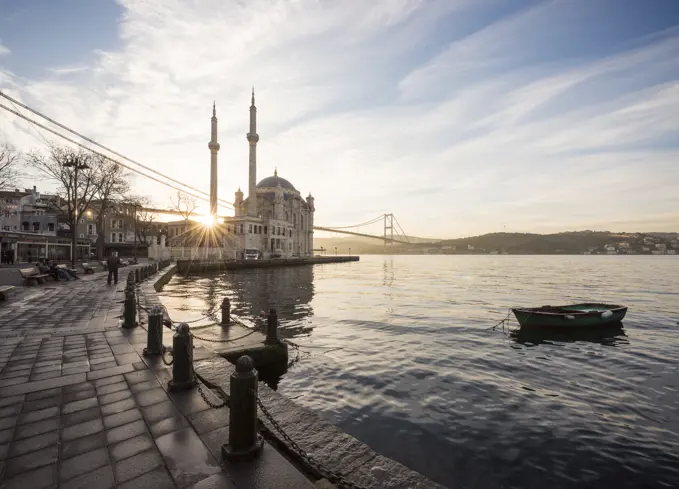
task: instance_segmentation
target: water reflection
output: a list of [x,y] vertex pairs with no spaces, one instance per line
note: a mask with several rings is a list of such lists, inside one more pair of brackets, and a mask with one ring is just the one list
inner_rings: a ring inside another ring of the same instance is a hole
[[225,293],[232,302],[232,313],[245,317],[255,317],[262,311],[268,311],[271,307],[276,309],[280,325],[279,333],[282,338],[289,338],[310,334],[313,328],[307,319],[313,316],[313,309],[311,305],[314,295],[314,271],[312,266],[244,270],[224,273],[217,280],[213,280],[214,287],[221,295],[212,299],[217,305]]
[[597,343],[608,346],[616,346],[629,343],[625,332],[622,323],[606,327],[590,329],[582,328],[566,330],[565,328],[523,328],[510,332],[510,336],[515,342],[520,343],[526,346],[536,346],[542,344],[584,342],[588,342]]

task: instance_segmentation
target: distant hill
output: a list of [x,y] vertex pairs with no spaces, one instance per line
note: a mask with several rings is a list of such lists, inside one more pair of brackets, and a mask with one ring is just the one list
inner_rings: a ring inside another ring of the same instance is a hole
[[[552,234],[518,233],[494,233],[457,239],[441,240],[434,243],[423,243],[424,238],[418,238],[419,243],[407,245],[395,245],[395,251],[402,253],[486,253],[533,254],[563,254],[606,253],[605,246],[614,247],[616,253],[650,253],[656,249],[656,245],[664,246],[669,250],[679,250],[677,233],[614,233],[603,231],[588,231],[565,232]],[[345,238],[315,238],[314,248],[324,247],[331,254],[336,246],[338,253],[347,253],[350,247],[352,253],[384,253],[384,244],[377,240],[358,237],[347,237]]]

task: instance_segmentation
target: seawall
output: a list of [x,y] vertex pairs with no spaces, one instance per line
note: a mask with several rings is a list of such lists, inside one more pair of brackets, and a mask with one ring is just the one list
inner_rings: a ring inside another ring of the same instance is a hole
[[193,260],[177,260],[177,272],[184,275],[194,273],[199,273],[215,271],[278,267],[298,266],[359,261],[359,256],[317,256],[308,258],[273,259],[257,260],[232,260],[228,261],[214,260],[201,261]]

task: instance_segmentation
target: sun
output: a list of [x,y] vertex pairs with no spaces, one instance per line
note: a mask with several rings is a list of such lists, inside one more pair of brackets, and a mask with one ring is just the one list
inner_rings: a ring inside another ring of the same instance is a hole
[[196,216],[196,220],[202,224],[207,228],[212,228],[215,224],[216,222],[214,217],[210,215],[206,215],[202,216]]

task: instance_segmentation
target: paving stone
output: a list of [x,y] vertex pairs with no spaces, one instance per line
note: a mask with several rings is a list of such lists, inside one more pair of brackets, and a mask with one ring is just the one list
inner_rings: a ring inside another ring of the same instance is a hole
[[59,395],[52,397],[39,399],[32,401],[25,401],[23,408],[23,412],[28,412],[40,410],[45,409],[51,407],[60,406],[61,402],[61,397]]
[[24,395],[16,395],[18,396],[13,396],[5,398],[0,398],[0,407],[10,406],[16,404],[22,404],[26,396]]
[[161,386],[156,379],[151,381],[142,382],[130,385],[130,390],[135,394],[141,392],[148,391]]
[[[58,377],[63,374],[61,371],[52,371],[48,372],[40,373],[35,373],[31,374],[28,380],[31,382],[49,379]],[[71,373],[76,373],[74,372],[64,372],[64,374]]]
[[[1,387],[9,389],[14,386],[21,384],[23,385],[30,381],[30,375],[23,375],[8,379],[0,380],[0,385]],[[21,391],[24,392],[26,391]],[[20,393],[22,392],[17,392]]]
[[67,427],[62,430],[62,439],[65,441],[73,440],[82,437],[90,435],[104,430],[104,426],[102,421],[99,417],[91,420],[78,424]]
[[153,449],[123,460],[115,464],[115,476],[118,483],[121,483],[133,479],[152,470],[163,466],[163,460],[159,453]]
[[134,367],[131,365],[121,365],[123,366],[113,367],[109,368],[95,371],[88,372],[86,375],[88,380],[97,380],[103,378],[109,377],[126,373],[134,371]]
[[229,426],[226,426],[201,435],[200,437],[208,449],[217,460],[221,460],[222,458],[221,451],[222,445],[228,443],[229,437]]
[[91,355],[90,358],[90,365],[92,366],[104,363],[111,363],[111,362],[115,363],[115,359],[113,355],[111,354],[107,354],[103,355]]
[[233,481],[224,473],[217,473],[191,486],[187,489],[238,489],[235,485]]
[[7,457],[9,452],[10,447],[10,443],[6,443],[4,444],[0,444],[0,461],[4,461]]
[[99,404],[103,406],[104,405],[120,401],[132,397],[132,392],[127,388],[123,390],[100,396],[99,399]]
[[165,461],[170,472],[178,487],[186,487],[221,471],[218,463],[192,429],[189,428],[173,432],[156,439],[156,444]]
[[108,361],[108,362],[96,364],[91,366],[91,371],[103,370],[118,366],[118,364],[114,361]]
[[156,422],[150,425],[150,430],[155,439],[157,438],[171,432],[190,427],[189,423],[184,417],[179,414],[178,416],[173,416]]
[[130,385],[131,385],[143,382],[153,381],[157,381],[156,377],[151,371],[147,370],[143,370],[141,371],[136,371],[131,373],[125,374],[125,378]]
[[109,464],[108,452],[104,447],[96,450],[90,451],[76,456],[60,462],[59,467],[59,479],[63,482]]
[[11,446],[8,457],[15,457],[27,453],[49,447],[49,446],[58,444],[58,430],[54,431],[16,441]]
[[13,427],[8,429],[2,430],[0,430],[0,444],[9,443],[12,439],[14,433],[14,429]]
[[87,452],[95,450],[99,448],[106,447],[106,433],[102,431],[94,434],[73,440],[61,442],[61,460],[65,459]]
[[25,395],[25,400],[28,402],[46,398],[52,398],[50,397],[60,396],[61,392],[61,388],[59,387],[43,390],[36,392],[32,392]]
[[90,371],[91,370],[89,365],[84,365],[86,366],[81,366],[70,368],[65,368],[67,367],[62,368],[62,375],[67,375],[79,373],[85,373]]
[[43,489],[56,487],[57,481],[57,463],[51,465],[45,466],[37,469],[22,473],[16,476],[2,481],[2,489]]
[[109,377],[108,377],[96,380],[94,383],[96,388],[102,387],[110,384],[117,383],[124,381],[125,381],[125,378],[121,375],[117,375]]
[[91,408],[82,410],[66,415],[62,416],[62,426],[66,427],[78,424],[95,419],[100,417],[100,408],[95,406]]
[[144,407],[160,403],[169,399],[165,391],[161,388],[156,388],[149,391],[139,393],[135,396],[137,404],[142,407]]
[[229,425],[229,410],[226,406],[222,408],[206,410],[189,416],[189,420],[198,434],[206,433]]
[[54,445],[49,447],[6,460],[4,472],[7,477],[12,477],[22,472],[24,472],[57,462],[58,456],[58,445]]
[[0,397],[11,396],[49,389],[77,383],[85,381],[88,374],[81,373],[72,375],[57,377],[57,378],[25,383],[6,387],[0,387]]
[[108,447],[111,459],[115,461],[119,461],[130,457],[150,449],[154,447],[155,445],[151,436],[147,434],[143,434]]
[[98,396],[100,396],[117,392],[119,391],[128,389],[128,384],[124,381],[96,388],[96,392]]
[[55,406],[29,412],[22,413],[19,417],[18,424],[20,425],[24,424],[38,421],[59,415],[59,407]]
[[149,488],[158,489],[175,489],[175,485],[166,468],[162,467],[159,467],[151,471],[117,486],[120,489],[145,489]]
[[122,365],[133,364],[141,361],[139,355],[135,352],[133,353],[128,353],[120,355],[114,355],[116,361],[118,365]]
[[92,391],[96,388],[93,382],[84,381],[86,382],[82,382],[75,384],[70,385],[62,387],[62,395],[64,395],[84,391]]
[[0,418],[3,418],[18,415],[21,411],[22,407],[22,403],[18,403],[8,406],[7,406],[0,408]]
[[[203,400],[197,389],[193,389],[189,391],[177,392],[169,393],[169,396],[180,411],[186,416],[203,411],[207,409],[211,409],[209,405]],[[215,397],[213,401],[218,402],[221,401]]]
[[135,407],[136,407],[135,400],[131,397],[120,401],[108,404],[101,406],[101,412],[103,416],[106,416],[120,412],[126,411]]
[[98,405],[97,397],[90,397],[90,398],[79,400],[66,404],[62,405],[62,414],[68,414],[85,409],[87,409]]
[[59,484],[59,489],[109,489],[113,488],[115,484],[113,471],[111,465],[107,465]]
[[34,436],[52,431],[58,429],[59,425],[59,418],[55,417],[32,423],[28,423],[17,427],[14,438],[17,440]]
[[163,402],[142,408],[142,414],[147,423],[150,425],[163,419],[174,416],[181,417],[181,414],[169,399]]
[[16,425],[17,419],[16,417],[8,417],[6,418],[0,418],[0,430],[4,430],[7,429],[12,428]]
[[111,429],[106,432],[107,442],[109,445],[114,444],[145,433],[147,430],[146,426],[143,420],[139,420]]
[[134,408],[123,412],[121,412],[104,417],[104,424],[108,430],[109,429],[129,423],[142,419],[141,413],[138,409]]
[[96,393],[94,387],[86,389],[80,390],[74,392],[62,393],[62,404],[68,404],[73,402],[95,397],[96,397]]
[[135,370],[139,371],[147,369],[146,364],[142,361],[140,361],[133,364]]

